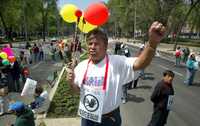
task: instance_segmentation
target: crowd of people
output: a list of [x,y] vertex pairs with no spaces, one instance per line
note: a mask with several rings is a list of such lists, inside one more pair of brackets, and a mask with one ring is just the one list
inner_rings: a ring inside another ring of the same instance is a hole
[[189,48],[188,47],[184,48],[178,47],[177,48],[175,52],[175,66],[180,67],[182,62],[186,67],[186,72],[187,70],[186,77],[184,83],[189,86],[193,84],[194,79],[196,71],[199,69],[199,64],[197,60],[196,59],[195,53],[194,52],[190,52]]
[[[81,43],[80,43],[77,38],[76,42],[75,42],[71,40],[66,43],[65,43],[61,40],[56,42],[56,43],[51,42],[49,43],[31,43],[31,45],[28,41],[24,46],[25,47],[17,49],[18,54],[15,54],[16,58],[16,61],[7,65],[0,64],[0,88],[7,87],[8,89],[7,93],[3,95],[1,90],[0,95],[0,116],[6,114],[16,114],[17,118],[15,124],[15,126],[20,126],[29,124],[31,125],[35,125],[33,120],[32,116],[45,112],[47,109],[49,104],[48,95],[47,91],[43,90],[43,86],[42,88],[38,83],[35,91],[34,97],[34,101],[27,105],[26,105],[21,101],[11,102],[9,108],[10,111],[4,110],[5,106],[4,105],[4,100],[5,102],[4,96],[11,92],[16,92],[21,93],[22,91],[27,78],[31,77],[30,72],[30,66],[35,64],[41,61],[43,61],[55,63],[55,61],[62,61],[66,63],[71,61],[71,57],[77,57],[77,63],[79,59],[78,59],[82,50],[81,47]],[[25,120],[24,117],[28,117]],[[72,56],[75,55],[77,56]]]

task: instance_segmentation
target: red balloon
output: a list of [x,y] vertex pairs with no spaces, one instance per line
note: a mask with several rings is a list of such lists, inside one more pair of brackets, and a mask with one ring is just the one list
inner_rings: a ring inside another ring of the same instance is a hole
[[78,10],[75,11],[75,15],[78,17],[81,17],[82,15],[82,11],[78,9]]
[[105,4],[101,3],[96,3],[89,5],[89,7],[85,10],[84,15],[85,20],[91,24],[94,25],[103,25],[108,19],[109,15],[109,11],[107,7],[106,8]]
[[10,62],[12,63],[15,62],[16,60],[15,56],[8,56],[9,63]]

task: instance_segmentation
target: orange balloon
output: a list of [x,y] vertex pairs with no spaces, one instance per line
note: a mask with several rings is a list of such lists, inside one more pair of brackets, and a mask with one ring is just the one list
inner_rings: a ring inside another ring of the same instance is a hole
[[16,60],[15,56],[8,56],[9,63],[10,62],[12,63],[15,62]]

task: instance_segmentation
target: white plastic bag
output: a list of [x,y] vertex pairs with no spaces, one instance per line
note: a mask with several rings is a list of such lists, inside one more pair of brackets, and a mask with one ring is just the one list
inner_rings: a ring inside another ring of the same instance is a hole
[[194,69],[197,70],[199,69],[199,66],[198,62],[194,62]]
[[21,95],[22,96],[33,96],[34,92],[35,94],[35,90],[37,83],[38,82],[29,78],[27,78],[23,89]]

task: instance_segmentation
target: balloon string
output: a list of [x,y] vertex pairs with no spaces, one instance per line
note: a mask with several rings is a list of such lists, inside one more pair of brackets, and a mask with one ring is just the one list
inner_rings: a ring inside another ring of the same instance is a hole
[[[77,22],[75,26],[75,33],[74,33],[74,39],[73,42],[74,42],[74,45],[73,46],[72,54],[74,54],[72,55],[72,59],[74,59],[72,60],[72,67],[75,67],[75,64],[73,63],[76,60],[76,57],[77,55],[75,55],[75,52],[78,50],[78,46],[81,43],[78,41],[77,34],[78,34],[78,25],[80,21],[80,17],[77,18]],[[74,60],[74,61],[73,60]]]

